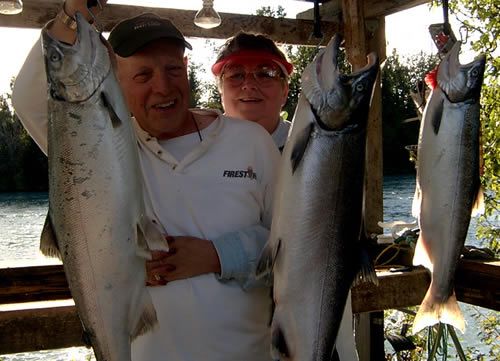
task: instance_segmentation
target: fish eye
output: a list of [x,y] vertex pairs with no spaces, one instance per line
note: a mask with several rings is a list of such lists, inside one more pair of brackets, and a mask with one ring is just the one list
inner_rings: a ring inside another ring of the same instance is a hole
[[363,91],[365,87],[364,88],[364,84],[360,83],[358,83],[357,85],[356,83],[355,90],[359,92]]
[[477,76],[479,73],[480,72],[476,69],[472,69],[471,74],[473,76]]
[[51,62],[60,62],[62,58],[62,56],[58,50],[56,49],[52,49],[52,51],[50,53],[49,58]]

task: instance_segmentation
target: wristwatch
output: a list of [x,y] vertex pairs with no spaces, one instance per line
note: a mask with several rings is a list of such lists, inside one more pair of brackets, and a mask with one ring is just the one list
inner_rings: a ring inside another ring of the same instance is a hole
[[63,5],[56,17],[57,18],[67,27],[72,30],[76,30],[77,28],[77,23],[75,19],[67,14],[65,11],[65,3],[63,3]]

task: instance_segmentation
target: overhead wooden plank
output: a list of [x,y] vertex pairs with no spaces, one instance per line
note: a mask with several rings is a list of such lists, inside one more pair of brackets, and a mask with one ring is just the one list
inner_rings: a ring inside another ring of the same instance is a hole
[[[366,18],[376,18],[386,16],[424,4],[429,3],[429,0],[387,0],[383,1],[377,0],[365,0],[363,3],[364,11]],[[330,1],[320,5],[320,15],[322,20],[337,22],[342,12],[341,2],[337,0],[335,1]],[[313,9],[310,9],[297,14],[297,19],[307,19],[311,20],[314,18]]]
[[383,1],[377,0],[365,0],[364,2],[365,14],[367,18],[376,18],[389,15],[421,5],[430,3],[432,1],[426,0],[387,0]]
[[[220,13],[223,22],[219,27],[212,29],[202,29],[193,24],[193,20],[197,11],[114,4],[108,4],[98,18],[103,30],[108,31],[121,20],[145,12],[152,12],[172,20],[185,36],[206,38],[225,39],[234,35],[241,30],[256,32],[266,34],[271,38],[279,43],[310,45],[317,45],[317,39],[311,36],[313,29],[313,21],[307,20],[283,19],[277,19],[270,17],[224,13]],[[17,15],[0,15],[0,26],[7,27],[40,28],[55,16],[60,8],[61,2],[57,0],[24,0],[24,11]],[[322,29],[328,39],[338,30],[338,25],[330,22],[322,22]]]

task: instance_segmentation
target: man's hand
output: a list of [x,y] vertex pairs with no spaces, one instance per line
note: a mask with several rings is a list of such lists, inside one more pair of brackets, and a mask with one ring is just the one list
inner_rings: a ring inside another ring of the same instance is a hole
[[185,236],[169,237],[167,239],[170,249],[168,252],[158,251],[152,251],[152,260],[146,262],[147,280],[147,285],[153,286],[164,285],[171,281],[183,279],[209,273],[220,273],[220,262],[216,251],[211,241],[194,237]]
[[[89,14],[89,9],[94,15],[94,16],[98,14],[101,10],[101,9],[97,0],[66,0],[64,5],[64,9],[67,15],[73,17],[77,11],[84,15],[87,20],[90,21],[92,20],[92,15]],[[99,0],[102,7],[106,4],[107,0]]]
[[[97,16],[101,9],[101,8],[96,1],[80,0],[66,0],[63,4],[63,9],[62,10],[68,17],[74,18],[77,11],[80,12],[88,21],[92,21],[94,16]],[[74,44],[76,37],[76,31],[69,27],[57,16],[51,25],[49,31],[54,38],[60,41],[70,44]],[[99,0],[102,7],[106,4],[107,0]],[[87,6],[89,2],[91,5],[90,10]],[[90,14],[89,9],[93,15]]]

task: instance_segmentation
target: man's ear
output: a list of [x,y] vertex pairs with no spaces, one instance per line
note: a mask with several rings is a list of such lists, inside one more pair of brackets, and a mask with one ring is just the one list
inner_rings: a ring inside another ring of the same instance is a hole
[[185,67],[187,68],[188,64],[188,57],[186,56],[185,55],[183,59]]

